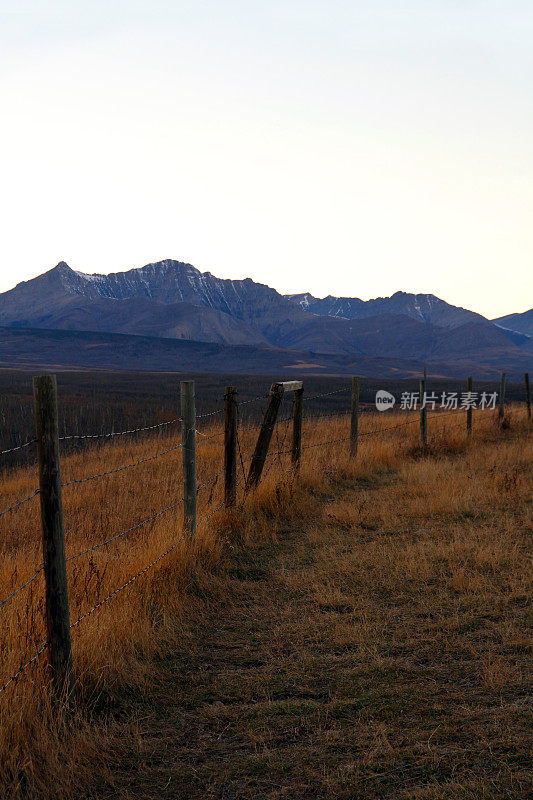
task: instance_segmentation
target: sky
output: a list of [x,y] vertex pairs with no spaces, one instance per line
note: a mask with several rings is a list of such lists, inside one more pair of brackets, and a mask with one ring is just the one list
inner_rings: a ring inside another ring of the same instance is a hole
[[431,293],[492,318],[529,309],[533,304],[533,2],[527,0],[127,0],[0,0],[0,292],[39,274],[63,259],[80,271],[109,273],[170,257],[225,278],[252,278],[282,291],[368,298],[389,295],[398,290]]

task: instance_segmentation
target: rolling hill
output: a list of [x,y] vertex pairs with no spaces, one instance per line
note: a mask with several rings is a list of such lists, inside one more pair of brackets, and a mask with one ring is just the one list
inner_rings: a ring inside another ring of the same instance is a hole
[[[49,329],[0,328],[0,369],[102,370],[113,371],[120,370],[157,372],[211,372],[241,374],[303,375],[308,374],[337,375],[358,375],[379,378],[396,378],[419,377],[424,367],[424,362],[414,359],[360,355],[356,356],[299,351],[272,347],[266,348],[248,345],[232,345],[121,334]],[[464,378],[468,371],[479,379],[494,380],[498,378],[500,366],[485,366],[466,360],[458,364],[435,360],[431,362],[431,375],[440,378]],[[509,379],[521,379],[521,370],[509,370]]]

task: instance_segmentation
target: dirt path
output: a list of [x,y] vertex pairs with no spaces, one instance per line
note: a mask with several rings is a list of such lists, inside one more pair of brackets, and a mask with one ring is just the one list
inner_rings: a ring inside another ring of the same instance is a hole
[[[435,800],[527,797],[527,700],[519,667],[525,658],[502,643],[499,604],[476,603],[444,579],[442,569],[430,569],[426,581],[388,566],[411,549],[420,555],[432,550],[433,532],[424,529],[395,534],[360,528],[356,548],[351,527],[325,509],[324,524],[299,533],[279,531],[277,542],[236,552],[198,590],[198,599],[174,655],[154,667],[156,679],[147,697],[132,696],[121,714],[138,725],[137,746],[117,765],[112,787],[100,787],[97,798],[249,799],[362,798],[391,798]],[[346,492],[344,501],[355,500],[354,489]],[[518,602],[514,613],[520,617],[524,611]],[[449,542],[444,527],[437,534]],[[444,556],[434,551],[435,565]],[[494,663],[493,678],[486,672]],[[462,559],[460,551],[448,558]]]

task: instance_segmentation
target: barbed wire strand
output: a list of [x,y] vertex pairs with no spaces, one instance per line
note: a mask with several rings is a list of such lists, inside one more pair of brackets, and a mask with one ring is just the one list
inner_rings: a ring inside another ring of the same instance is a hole
[[168,421],[149,426],[140,427],[121,431],[96,434],[75,434],[60,436],[58,441],[102,438],[110,438],[116,436],[120,436],[140,432],[152,430],[168,426],[182,421],[180,417]]
[[75,479],[62,484],[62,488],[64,488],[72,485],[84,483],[91,480],[103,477],[120,472],[147,462],[153,461],[169,453],[182,448],[183,444],[179,444],[160,453],[150,456],[120,467],[100,473],[95,474],[81,479]]
[[203,440],[206,441],[210,439],[216,438],[224,435],[224,431],[215,433],[210,435],[205,434],[198,430],[196,430],[196,434],[202,437]]
[[38,657],[42,654],[49,644],[47,639],[37,652],[12,676],[8,680],[4,685],[0,687],[0,694],[4,692],[8,687],[12,683],[34,662],[36,661]]
[[34,581],[37,580],[36,579],[43,570],[44,566],[42,563],[38,568],[34,575],[23,584],[17,588],[13,591],[0,602],[0,608],[6,603]]
[[30,495],[18,501],[11,506],[0,512],[0,518],[6,514],[16,509],[26,503],[32,499],[36,496],[40,494],[40,490],[38,488]]
[[305,400],[306,402],[323,397],[332,395],[340,393],[351,390],[351,386],[347,385],[333,391],[320,393],[312,396],[305,396]]
[[0,451],[0,455],[3,455],[18,451],[38,442],[35,438],[28,441],[23,444],[7,449]]
[[179,501],[166,507],[155,514],[145,519],[131,527],[123,531],[111,538],[100,543],[98,543],[85,550],[81,551],[66,558],[66,563],[81,556],[85,555],[111,543],[157,519],[167,512],[177,507],[183,502],[183,497]]

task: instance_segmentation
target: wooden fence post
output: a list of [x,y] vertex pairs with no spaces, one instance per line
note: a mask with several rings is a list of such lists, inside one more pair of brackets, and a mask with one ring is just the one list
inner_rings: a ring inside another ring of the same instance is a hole
[[504,416],[505,389],[505,383],[506,373],[502,373],[501,376],[500,386],[499,409],[499,417],[501,421]]
[[225,391],[225,432],[224,436],[225,458],[225,505],[227,509],[236,506],[237,449],[237,399],[238,393],[236,387],[228,386]]
[[[472,407],[470,403],[467,405],[466,422],[467,436],[470,437],[472,433]],[[468,376],[467,381],[467,392],[471,393],[473,390],[473,380],[472,376]]]
[[529,373],[525,373],[524,377],[525,381],[526,400],[527,414],[528,420],[531,420],[531,403],[530,384]]
[[184,526],[194,538],[196,534],[196,432],[194,386],[194,381],[180,381],[181,397],[182,439],[184,510]]
[[420,435],[422,446],[427,447],[427,407],[425,403],[426,380],[425,377],[420,380]]
[[56,697],[69,693],[72,665],[70,625],[65,549],[58,430],[57,384],[55,376],[43,375],[33,379],[36,434],[37,439],[43,558],[45,584],[46,622],[49,660]]
[[294,391],[293,408],[293,427],[292,450],[291,456],[293,464],[297,467],[299,467],[301,458],[301,444],[302,428],[303,406],[303,394],[304,390],[303,387]]
[[277,416],[284,392],[283,384],[276,383],[271,386],[269,402],[265,413],[252,459],[247,479],[246,488],[251,489],[257,486],[260,480]]
[[350,457],[355,458],[357,454],[358,444],[358,427],[359,405],[360,381],[359,376],[352,376],[351,408],[350,446]]

